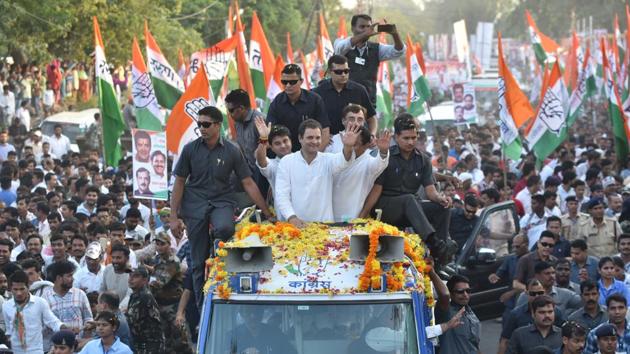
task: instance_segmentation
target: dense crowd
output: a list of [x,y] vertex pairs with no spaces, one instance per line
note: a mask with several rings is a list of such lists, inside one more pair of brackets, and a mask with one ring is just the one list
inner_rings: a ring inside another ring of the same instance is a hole
[[502,157],[499,127],[493,124],[435,128],[428,132],[415,117],[402,112],[394,121],[393,132],[377,131],[374,80],[379,61],[398,58],[405,50],[394,25],[390,30],[395,45],[376,44],[367,40],[377,33],[368,15],[356,16],[352,19],[353,37],[335,42],[335,54],[328,60],[329,77],[311,91],[301,88],[303,78],[299,65],[286,65],[280,78],[285,90],[273,100],[266,115],[251,108],[248,92],[235,89],[225,97],[226,107],[237,131],[233,139],[221,135],[223,115],[215,106],[200,109],[197,123],[200,137],[185,146],[174,166],[168,164],[173,183],[169,202],[134,198],[133,157],[128,153],[115,168],[104,165],[99,150],[74,152],[60,125],[51,136],[44,136],[18,107],[30,106],[40,118],[64,95],[89,95],[89,81],[81,63],[68,68],[58,62],[48,77],[35,68],[14,66],[0,75],[5,90],[0,100],[6,130],[0,132],[0,299],[2,306],[0,343],[17,353],[102,353],[192,353],[203,300],[205,261],[212,254],[214,241],[229,239],[234,233],[234,217],[244,208],[255,203],[267,220],[284,220],[302,228],[306,222],[342,222],[378,214],[383,221],[419,233],[437,263],[430,275],[437,295],[436,326],[427,329],[427,336],[435,339],[441,353],[471,353],[479,351],[480,323],[469,305],[472,284],[465,276],[453,275],[445,285],[437,274],[466,245],[483,208],[511,200],[519,214],[520,232],[512,238],[516,225],[501,221],[475,246],[492,248],[505,261],[488,279],[490,283],[509,282],[509,290],[500,297],[505,306],[499,353],[598,353],[630,352],[630,327],[627,314],[630,286],[630,158],[616,155],[604,106],[594,105],[586,112],[597,120],[577,120],[568,139],[540,166],[525,148],[520,161],[507,161]]

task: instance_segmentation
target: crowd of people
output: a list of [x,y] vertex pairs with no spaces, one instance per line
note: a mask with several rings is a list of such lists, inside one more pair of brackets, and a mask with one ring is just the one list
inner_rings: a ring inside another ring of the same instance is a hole
[[[185,146],[174,166],[168,165],[173,184],[169,202],[134,198],[133,158],[128,154],[116,167],[104,166],[99,150],[72,152],[60,126],[48,138],[30,124],[19,133],[0,132],[0,300],[2,307],[0,343],[16,353],[192,353],[202,305],[205,264],[217,240],[228,240],[234,233],[234,217],[238,210],[255,203],[267,220],[283,220],[302,228],[307,222],[341,222],[378,215],[386,222],[421,235],[437,265],[430,275],[438,299],[435,314],[438,325],[426,333],[436,340],[441,354],[479,352],[480,323],[469,304],[472,285],[466,277],[454,274],[445,285],[437,273],[466,243],[484,207],[511,200],[519,214],[520,232],[509,240],[502,266],[487,279],[491,284],[509,283],[509,290],[500,297],[505,307],[499,353],[609,353],[630,351],[630,326],[626,320],[630,287],[630,158],[615,155],[609,122],[599,106],[594,113],[601,125],[580,120],[572,127],[570,137],[538,168],[533,154],[525,149],[519,162],[502,159],[499,127],[494,124],[450,127],[427,131],[415,117],[403,112],[395,119],[393,132],[378,131],[374,85],[379,62],[399,57],[405,50],[394,25],[388,27],[394,45],[378,44],[368,40],[379,33],[368,15],[353,16],[352,37],[335,42],[335,54],[327,61],[329,77],[311,91],[302,88],[303,74],[298,64],[285,65],[280,79],[284,89],[272,102],[266,115],[250,107],[249,93],[238,88],[225,97],[226,108],[237,132],[233,139],[220,134],[224,116],[216,106],[200,109],[197,121],[200,137]],[[15,102],[36,102],[22,90]],[[20,82],[36,71],[28,69]],[[18,80],[20,73],[11,73],[10,80]]]

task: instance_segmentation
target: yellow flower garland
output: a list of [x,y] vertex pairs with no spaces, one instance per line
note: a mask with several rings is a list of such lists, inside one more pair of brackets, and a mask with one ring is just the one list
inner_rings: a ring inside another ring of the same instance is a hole
[[[213,287],[218,296],[224,299],[228,299],[232,290],[229,286],[229,276],[225,270],[224,258],[227,254],[226,248],[245,246],[244,239],[252,235],[258,235],[263,244],[271,245],[275,263],[297,264],[302,257],[315,260],[311,265],[316,266],[317,260],[327,257],[332,257],[331,262],[337,264],[349,261],[349,236],[344,237],[342,242],[331,242],[330,229],[326,224],[311,223],[304,229],[300,230],[291,224],[284,222],[278,222],[274,224],[258,224],[243,222],[237,225],[234,241],[219,243],[216,257],[208,259],[206,263],[208,279],[203,289],[206,293]],[[430,279],[428,275],[430,268],[424,260],[425,250],[419,235],[403,233],[395,227],[372,219],[357,219],[353,221],[355,231],[366,232],[370,238],[369,254],[365,262],[365,268],[359,279],[356,290],[350,290],[349,293],[364,292],[371,288],[377,289],[386,286],[388,291],[400,291],[404,289],[406,276],[405,269],[409,266],[408,262],[397,262],[392,264],[386,272],[386,284],[381,284],[383,272],[380,262],[375,259],[378,237],[385,235],[405,237],[405,254],[411,261],[423,277],[422,281],[415,284],[415,288],[424,290],[427,302],[431,307],[434,302]],[[331,296],[340,293],[340,289],[328,289],[322,292]],[[332,249],[338,251],[331,254]]]

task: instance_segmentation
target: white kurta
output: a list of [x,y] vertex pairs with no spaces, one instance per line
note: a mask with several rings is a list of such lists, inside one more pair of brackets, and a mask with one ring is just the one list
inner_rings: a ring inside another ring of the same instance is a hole
[[299,150],[282,158],[279,164],[276,180],[276,208],[285,219],[294,215],[304,221],[311,222],[329,222],[334,220],[332,197],[333,189],[333,176],[339,173],[349,166],[354,160],[354,151],[350,161],[346,161],[343,153],[333,154],[319,152],[313,161],[309,165],[304,159]]

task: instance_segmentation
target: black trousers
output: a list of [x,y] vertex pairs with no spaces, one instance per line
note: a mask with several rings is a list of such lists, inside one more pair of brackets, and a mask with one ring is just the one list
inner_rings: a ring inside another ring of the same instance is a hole
[[396,226],[400,228],[411,226],[414,230],[423,240],[427,240],[432,236],[438,239],[445,240],[449,237],[450,209],[444,207],[437,203],[431,201],[421,200],[411,194],[396,196],[381,196],[375,207],[377,209],[382,209],[382,221]]
[[[192,266],[192,278],[196,303],[200,311],[203,304],[203,296],[202,291],[205,279],[205,263],[210,254],[211,247],[213,246],[213,239],[227,240],[233,236],[235,230],[234,221],[234,206],[219,207],[209,206],[204,218],[185,218],[184,221],[186,225],[190,247]],[[212,224],[212,238],[209,231],[209,224]]]

